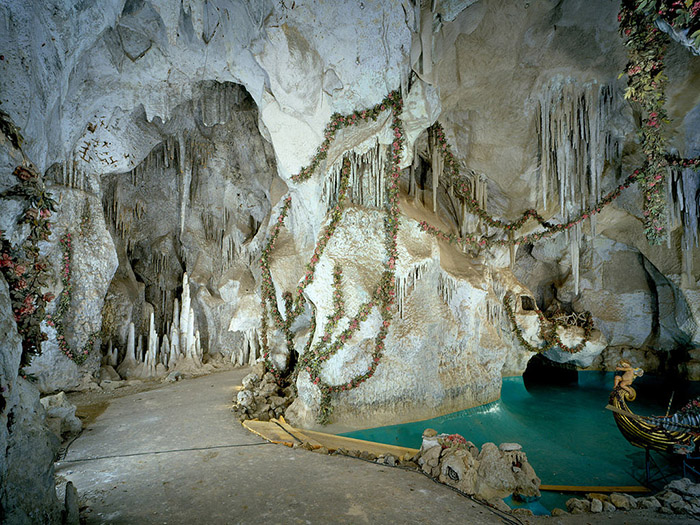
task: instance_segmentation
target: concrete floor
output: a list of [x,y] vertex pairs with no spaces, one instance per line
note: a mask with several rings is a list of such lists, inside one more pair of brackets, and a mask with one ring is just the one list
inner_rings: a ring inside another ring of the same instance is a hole
[[267,443],[245,430],[230,412],[234,389],[248,370],[235,370],[184,381],[113,400],[70,446],[65,458],[57,464],[57,475],[74,482],[83,504],[87,504],[86,523],[137,524],[311,523],[435,523],[438,516],[441,523],[503,523],[491,511],[418,474],[368,463],[352,458],[329,456]]
[[642,524],[694,522],[683,518],[655,514],[623,513],[569,516],[562,518],[510,518],[506,521],[490,510],[419,474],[339,456],[329,456],[267,443],[245,430],[230,412],[235,387],[246,373],[247,368],[195,378],[110,400],[109,404],[70,446],[64,459],[56,464],[57,478],[73,481],[79,493],[83,518],[87,524],[294,524],[370,523],[375,524],[466,524],[535,523],[560,524],[628,523]]

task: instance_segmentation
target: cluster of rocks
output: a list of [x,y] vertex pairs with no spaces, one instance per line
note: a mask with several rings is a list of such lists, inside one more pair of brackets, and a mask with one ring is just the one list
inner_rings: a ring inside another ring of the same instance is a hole
[[292,385],[281,387],[277,382],[273,374],[265,371],[264,363],[260,361],[253,365],[251,372],[242,379],[242,388],[237,394],[234,400],[233,412],[241,421],[249,419],[257,419],[261,421],[265,421],[282,416],[295,397],[295,391]]
[[82,422],[76,416],[76,406],[69,401],[64,392],[59,392],[58,394],[42,397],[40,401],[46,411],[46,417],[45,422],[47,427],[60,439],[65,439],[71,436],[76,435],[82,430]]
[[[666,514],[686,514],[700,517],[700,483],[694,484],[688,477],[670,482],[661,492],[653,496],[636,498],[628,494],[614,493],[609,495],[597,493],[587,493],[585,499],[570,498],[566,503],[567,511],[572,514],[612,512],[618,510],[644,509],[657,511]],[[554,509],[551,514],[556,517],[568,513],[561,509]]]
[[438,434],[434,429],[426,429],[423,434],[423,440],[416,462],[424,473],[467,494],[474,495],[499,507],[504,505],[502,499],[512,494],[516,498],[526,501],[540,497],[539,487],[541,483],[520,445],[513,443],[504,443],[497,447],[494,443],[485,443],[480,450],[477,446],[458,435]]

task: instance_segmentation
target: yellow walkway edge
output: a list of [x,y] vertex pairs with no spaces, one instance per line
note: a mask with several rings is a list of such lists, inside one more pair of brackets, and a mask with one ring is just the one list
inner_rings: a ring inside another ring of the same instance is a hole
[[287,424],[284,419],[278,420],[274,419],[267,422],[255,420],[246,420],[242,422],[242,426],[253,433],[272,443],[283,444],[291,447],[296,443],[302,444],[306,443],[315,449],[325,447],[330,453],[339,449],[364,451],[378,456],[391,454],[399,458],[410,459],[418,453],[418,449],[397,446],[367,441],[314,431],[297,429]]

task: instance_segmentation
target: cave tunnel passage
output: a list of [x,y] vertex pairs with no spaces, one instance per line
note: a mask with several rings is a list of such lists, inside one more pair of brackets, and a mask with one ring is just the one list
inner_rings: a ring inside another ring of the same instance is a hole
[[564,364],[554,362],[542,355],[538,354],[531,358],[523,375],[523,381],[526,389],[529,390],[541,387],[554,385],[559,386],[574,385],[578,385],[578,372],[575,366]]

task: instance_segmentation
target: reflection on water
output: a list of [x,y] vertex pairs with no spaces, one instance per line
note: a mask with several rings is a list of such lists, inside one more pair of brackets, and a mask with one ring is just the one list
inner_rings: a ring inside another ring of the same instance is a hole
[[[578,383],[567,385],[525,385],[520,377],[504,378],[501,399],[494,403],[419,422],[356,431],[344,434],[349,437],[415,448],[420,448],[422,431],[429,427],[443,433],[458,433],[479,446],[486,442],[515,442],[520,443],[543,484],[552,485],[624,486],[640,484],[644,479],[644,451],[629,444],[622,436],[616,426],[611,412],[605,409],[613,382],[613,374],[600,372],[579,372]],[[672,389],[676,388],[673,410],[677,410],[690,397],[700,394],[699,384],[667,385],[659,378],[644,376],[635,382],[638,400],[630,404],[631,409],[640,414],[665,414]]]

